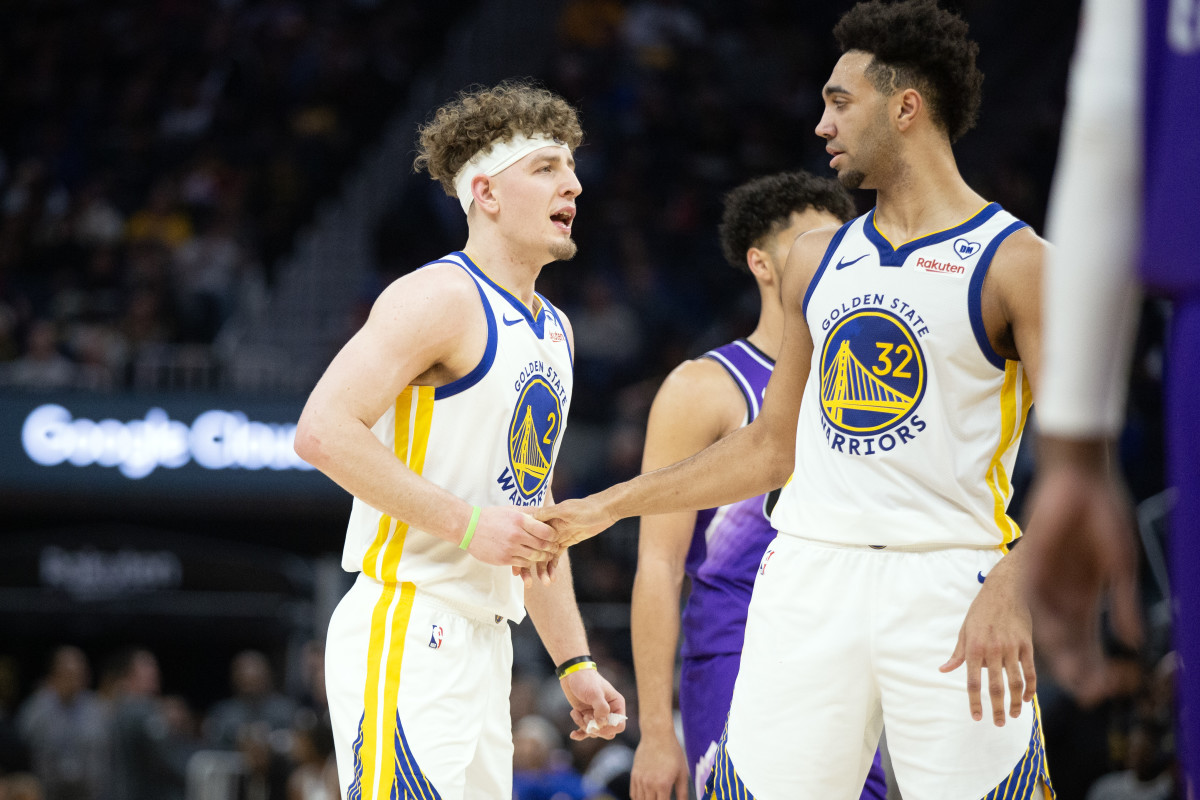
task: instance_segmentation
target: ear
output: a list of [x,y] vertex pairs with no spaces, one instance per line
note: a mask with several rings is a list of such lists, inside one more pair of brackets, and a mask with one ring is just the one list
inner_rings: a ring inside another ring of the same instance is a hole
[[755,247],[751,247],[747,252],[746,259],[747,265],[752,274],[758,282],[768,285],[775,283],[775,271],[772,267],[771,256],[766,250]]
[[899,131],[905,131],[913,124],[923,108],[924,102],[920,93],[916,89],[910,88],[900,93],[896,107],[895,119]]
[[474,177],[471,182],[471,189],[475,205],[485,212],[493,214],[499,211],[499,199],[494,190],[494,185],[490,177],[483,173]]

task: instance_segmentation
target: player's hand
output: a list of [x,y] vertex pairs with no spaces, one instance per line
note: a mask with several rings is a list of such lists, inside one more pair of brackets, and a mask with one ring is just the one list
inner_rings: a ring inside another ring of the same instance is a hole
[[1005,675],[1009,692],[1009,713],[1014,719],[1020,715],[1022,703],[1033,701],[1036,689],[1036,671],[1034,666],[1031,615],[1023,597],[1017,554],[1022,550],[1018,546],[994,566],[969,609],[959,634],[956,646],[949,660],[938,669],[945,674],[966,663],[967,669],[967,684],[971,717],[977,721],[983,718],[982,698],[982,672],[986,669],[993,722],[998,727],[1005,725]]
[[664,732],[660,735],[655,735],[643,730],[641,739],[635,751],[631,775],[630,790],[631,800],[671,800],[673,788],[675,800],[689,800],[688,788],[689,772],[686,757],[673,730]]
[[1107,599],[1114,634],[1129,647],[1138,647],[1142,638],[1141,615],[1137,586],[1138,548],[1131,505],[1124,488],[1107,467],[1104,454],[1083,444],[1042,440],[1040,474],[1032,494],[1029,530],[1021,547],[1030,549],[1026,575],[1038,649],[1055,678],[1085,706],[1101,701],[1116,689],[1116,676],[1102,646],[1101,609]]
[[532,568],[526,568],[512,567],[512,574],[521,578],[526,588],[532,587],[535,580],[539,580],[544,584],[549,584],[554,580],[561,555],[561,552],[549,560],[535,563]]
[[571,716],[578,728],[570,733],[570,738],[577,741],[592,737],[611,739],[625,729],[625,699],[596,669],[582,669],[571,673],[559,681],[562,689],[572,708]]
[[515,507],[490,507],[482,509],[473,537],[468,546],[467,552],[484,563],[502,566],[508,566],[538,574],[538,565],[548,562],[558,554],[561,548],[554,542],[555,532],[551,527],[535,519],[523,510]]
[[612,525],[616,520],[593,495],[586,498],[569,500],[549,506],[538,507],[534,512],[537,519],[552,525],[555,531],[554,541],[564,548],[594,536]]

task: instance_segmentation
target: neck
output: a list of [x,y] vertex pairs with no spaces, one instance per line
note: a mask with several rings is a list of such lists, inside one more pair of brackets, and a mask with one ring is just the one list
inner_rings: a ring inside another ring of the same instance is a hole
[[900,166],[891,180],[883,181],[877,188],[875,223],[888,239],[897,244],[957,225],[969,218],[985,205],[986,201],[965,182],[959,172],[948,141],[940,139],[935,142],[907,148],[899,160]]
[[773,360],[777,360],[779,351],[782,343],[784,314],[781,302],[777,298],[774,293],[760,285],[761,310],[759,320],[753,332],[746,337],[749,342]]
[[499,235],[492,229],[476,230],[472,227],[464,250],[491,279],[516,297],[530,309],[534,311],[535,296],[534,289],[535,281],[546,261],[522,252],[509,241]]

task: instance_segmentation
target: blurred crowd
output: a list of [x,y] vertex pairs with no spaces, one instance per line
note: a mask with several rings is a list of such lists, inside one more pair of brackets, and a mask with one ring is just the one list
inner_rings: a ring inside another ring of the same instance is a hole
[[[114,391],[139,385],[138,364],[163,346],[193,348],[198,369],[212,369],[211,343],[230,316],[261,304],[294,237],[405,96],[411,78],[436,60],[451,17],[469,14],[469,2],[448,16],[436,4],[363,0],[205,0],[155,3],[24,0],[0,6],[0,308],[0,386]],[[751,330],[757,315],[757,290],[722,261],[716,233],[724,193],[750,177],[796,167],[827,175],[823,143],[812,133],[821,111],[820,89],[837,54],[830,30],[844,6],[779,0],[567,0],[560,5],[541,80],[579,107],[586,137],[576,159],[582,185],[575,261],[546,268],[538,287],[573,320],[577,344],[572,420],[555,478],[555,497],[576,497],[638,473],[648,405],[665,374],[680,361]],[[188,766],[236,764],[244,798],[330,798],[330,735],[320,686],[282,694],[271,688],[269,659],[249,652],[235,661],[232,697],[202,712],[186,697],[162,694],[154,653],[130,650],[102,664],[94,688],[85,654],[68,646],[56,652],[41,684],[0,678],[0,800],[181,798]],[[981,124],[956,147],[963,174],[976,189],[1042,230],[1079,3],[1036,0],[945,0],[970,19],[986,77]],[[1043,677],[1041,685],[1051,771],[1064,799],[1171,798],[1170,680],[1174,667],[1161,610],[1170,594],[1147,577],[1147,609],[1158,635],[1145,653],[1127,654],[1119,697],[1099,709],[1080,709]],[[569,741],[561,692],[547,670],[520,669],[512,695],[518,798],[625,798],[637,724],[613,743]],[[365,306],[389,280],[462,245],[466,229],[459,206],[430,181],[408,179],[376,231],[377,274],[361,291]],[[1139,342],[1122,461],[1136,501],[1163,491],[1160,402],[1162,331],[1169,309],[1150,301]],[[579,600],[595,608],[629,601],[636,549],[636,521],[625,521],[612,533],[581,544],[573,556]],[[609,678],[635,703],[626,630],[612,625],[613,636],[595,643]],[[1016,473],[1012,515],[1019,520],[1033,459],[1028,447]],[[234,762],[204,761],[212,752],[238,754]]]
[[437,54],[450,20],[432,4],[325,0],[204,0],[160,3],[26,0],[0,5],[0,188],[0,385],[106,391],[154,382],[136,377],[139,362],[155,363],[155,349],[180,344],[200,369],[215,368],[208,348],[222,324],[240,308],[262,303],[274,263],[289,249],[296,232],[405,96],[413,74]]
[[[222,797],[239,800],[338,800],[339,791],[324,681],[323,644],[312,642],[302,649],[298,684],[290,693],[278,689],[272,662],[262,651],[246,650],[233,657],[229,673],[229,695],[200,710],[188,696],[163,692],[165,681],[155,652],[141,647],[112,652],[102,661],[95,683],[90,660],[81,648],[64,644],[50,653],[45,673],[23,692],[18,668],[8,658],[0,658],[0,800],[185,800],[190,797]],[[632,750],[626,742],[570,741],[570,709],[554,676],[540,673],[517,678],[512,695],[514,730],[514,787],[519,800],[611,800],[627,796]],[[627,670],[620,663],[602,659],[602,668],[627,695],[633,694]]]

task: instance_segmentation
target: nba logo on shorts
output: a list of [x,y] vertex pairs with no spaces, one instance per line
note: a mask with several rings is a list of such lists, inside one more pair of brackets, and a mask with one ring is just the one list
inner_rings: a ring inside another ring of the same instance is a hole
[[443,637],[443,628],[437,624],[433,624],[432,627],[431,637],[428,645],[430,649],[439,649],[442,643]]
[[760,563],[759,574],[764,575],[769,561],[776,551],[773,550],[767,550]]

